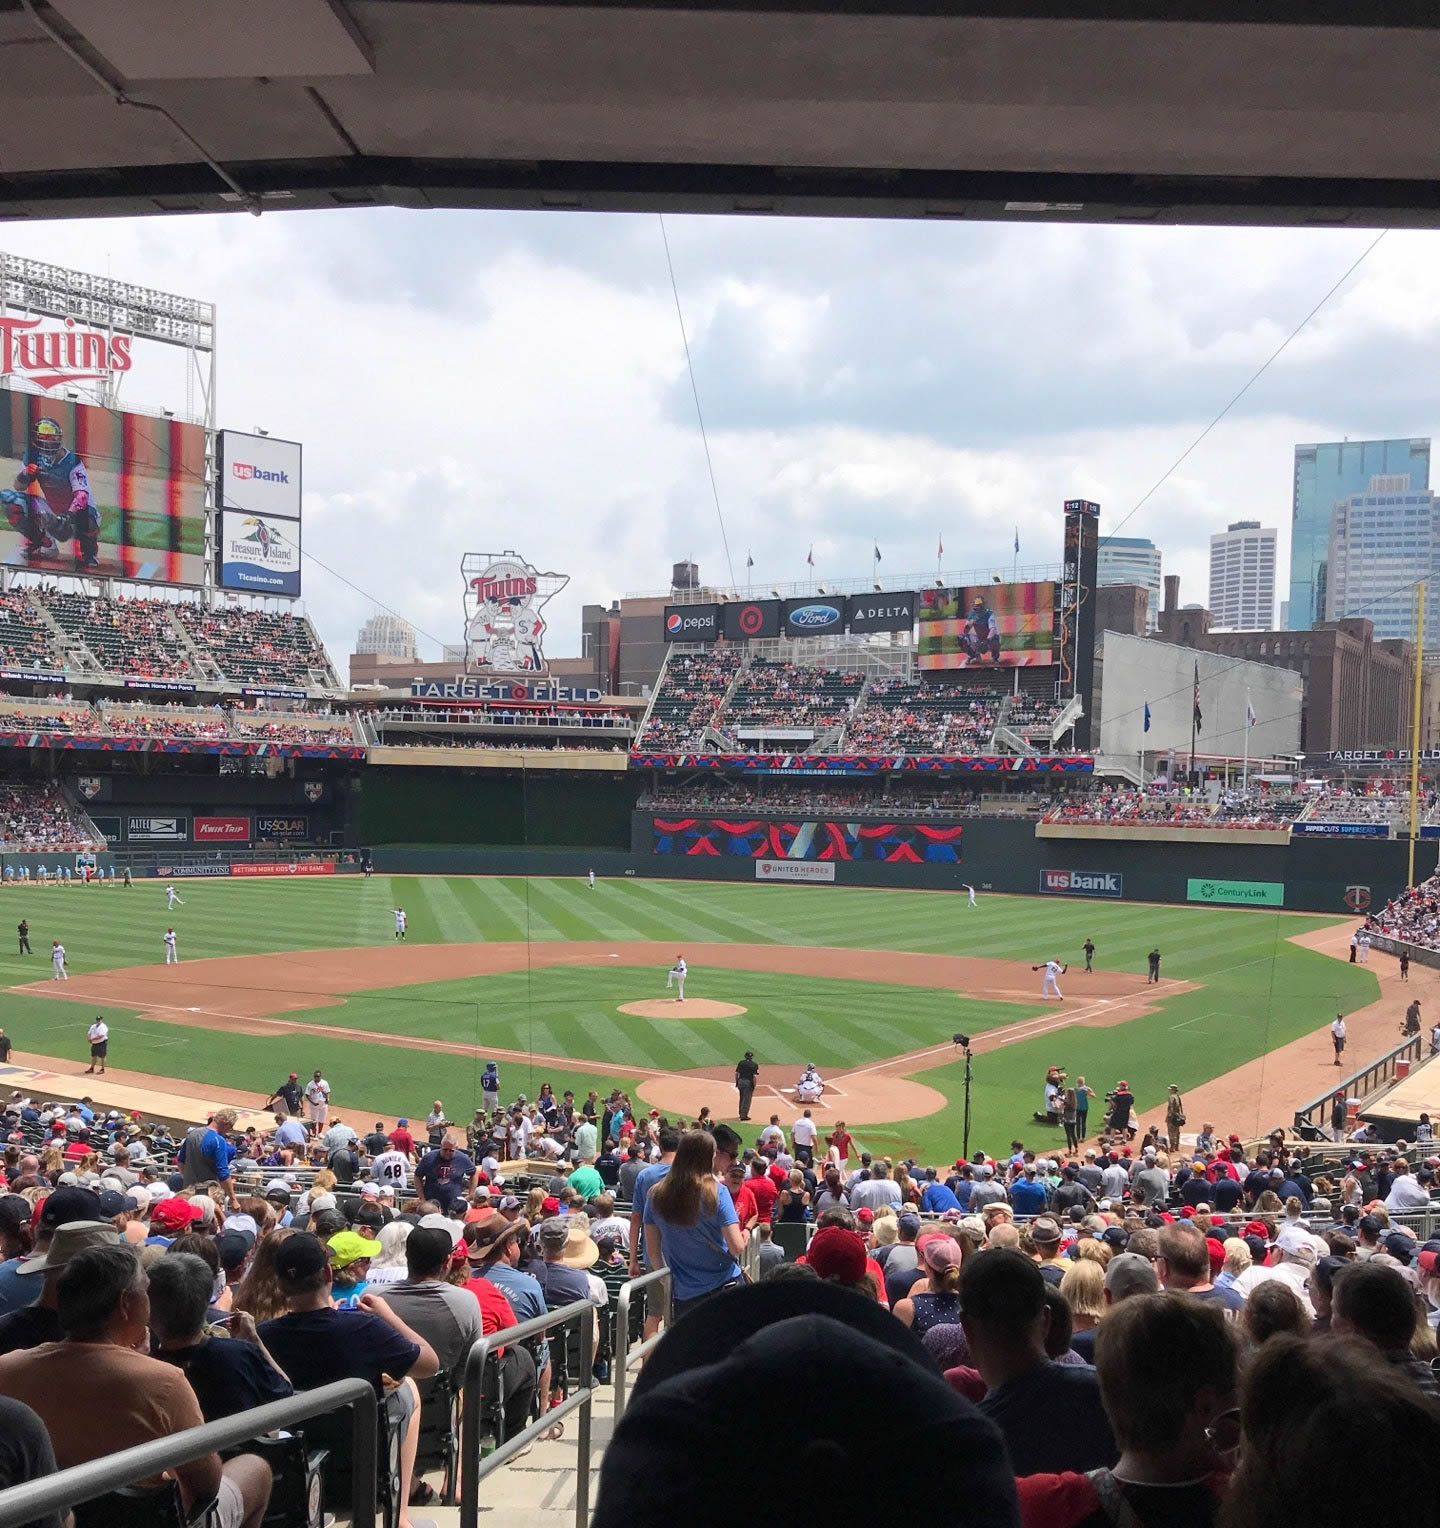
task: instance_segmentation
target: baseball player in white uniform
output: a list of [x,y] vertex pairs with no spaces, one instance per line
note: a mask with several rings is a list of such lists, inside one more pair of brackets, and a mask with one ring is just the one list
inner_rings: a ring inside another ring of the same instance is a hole
[[167,911],[178,905],[182,906],[186,904],[180,899],[174,885],[172,884],[166,886],[167,902]]
[[596,885],[595,873],[592,868],[588,873],[588,888],[593,891]]
[[674,986],[678,986],[677,1002],[682,1002],[684,998],[684,985],[688,969],[687,964],[682,954],[677,954],[676,962],[668,972],[666,986],[668,991]]
[[394,911],[394,937],[397,942],[406,939],[407,921],[407,916],[403,908],[397,907]]
[[1063,994],[1058,985],[1059,976],[1066,973],[1067,967],[1052,959],[1041,965],[1032,966],[1032,971],[1045,971],[1042,987],[1042,998],[1048,998],[1052,996],[1063,1001]]
[[976,891],[974,885],[967,883],[963,883],[968,894],[968,906],[972,908],[977,905],[976,898]]
[[165,964],[178,964],[177,937],[173,927],[168,927],[164,936],[165,958]]
[[66,969],[66,952],[64,947],[58,939],[52,942],[52,980],[68,980],[68,973]]

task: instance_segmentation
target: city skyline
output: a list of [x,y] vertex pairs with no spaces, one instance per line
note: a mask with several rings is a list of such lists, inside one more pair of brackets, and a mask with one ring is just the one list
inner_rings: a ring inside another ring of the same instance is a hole
[[[1021,565],[1059,562],[1063,501],[1080,496],[1101,503],[1100,535],[1150,538],[1198,598],[1207,586],[1210,534],[1245,516],[1279,528],[1278,560],[1287,558],[1295,442],[1428,433],[1440,418],[1440,378],[1431,364],[1440,324],[1429,238],[1398,231],[1377,248],[1213,430],[1205,431],[1370,242],[1356,230],[1188,229],[679,216],[665,219],[715,477],[712,492],[658,221],[646,215],[378,211],[11,225],[9,250],[215,301],[219,316],[218,414],[223,424],[304,442],[304,606],[342,659],[368,615],[389,608],[417,627],[423,658],[462,641],[462,556],[504,545],[572,579],[547,612],[553,657],[579,651],[581,605],[667,583],[672,562],[693,556],[707,579],[760,584],[866,575],[878,544],[881,577],[934,567],[940,538],[949,568],[1011,570],[1018,532]],[[184,382],[161,374],[148,346],[127,378],[120,401],[184,408]]]

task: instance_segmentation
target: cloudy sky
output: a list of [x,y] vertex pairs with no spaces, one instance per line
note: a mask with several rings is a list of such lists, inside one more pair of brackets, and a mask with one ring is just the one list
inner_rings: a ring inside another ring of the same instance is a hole
[[[1365,232],[1159,229],[675,218],[666,221],[710,441],[731,562],[742,584],[749,551],[757,585],[802,578],[812,543],[819,577],[865,577],[877,541],[887,577],[932,572],[942,534],[946,571],[1009,569],[1017,526],[1023,564],[1058,560],[1061,500],[1082,495],[1103,504],[1102,531],[1153,536],[1188,600],[1205,600],[1208,534],[1241,517],[1280,527],[1283,585],[1295,441],[1430,434],[1440,420],[1440,248],[1434,235],[1393,233],[1187,462],[1120,528],[1136,503],[1374,236]],[[306,605],[342,666],[361,620],[384,604],[415,622],[427,657],[461,636],[461,554],[513,548],[572,581],[551,609],[550,655],[576,653],[580,603],[666,585],[673,560],[692,556],[709,579],[728,576],[656,217],[380,211],[19,225],[3,231],[5,249],[215,300],[219,306],[219,423],[305,442]],[[122,398],[184,408],[177,357],[140,346]]]

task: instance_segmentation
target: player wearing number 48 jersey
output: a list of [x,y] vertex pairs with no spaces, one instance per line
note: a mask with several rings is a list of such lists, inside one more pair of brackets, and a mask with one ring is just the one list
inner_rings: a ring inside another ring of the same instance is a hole
[[14,491],[7,491],[3,496],[10,525],[26,537],[26,557],[32,562],[60,559],[64,542],[75,541],[75,568],[82,571],[98,566],[100,515],[91,493],[87,469],[77,454],[66,447],[63,429],[57,420],[41,416],[33,425],[29,445],[29,458],[15,479]]

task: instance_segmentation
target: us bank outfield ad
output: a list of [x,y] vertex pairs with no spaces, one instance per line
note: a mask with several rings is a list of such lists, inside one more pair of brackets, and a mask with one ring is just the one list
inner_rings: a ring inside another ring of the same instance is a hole
[[225,589],[298,597],[301,592],[300,543],[300,522],[227,510],[222,512],[220,586]]

